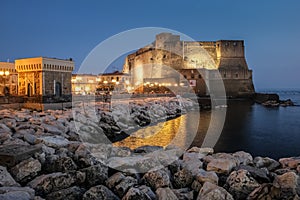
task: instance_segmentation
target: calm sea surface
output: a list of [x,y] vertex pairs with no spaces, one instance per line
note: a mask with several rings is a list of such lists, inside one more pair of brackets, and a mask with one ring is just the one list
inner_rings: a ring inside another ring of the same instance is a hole
[[[272,108],[267,108],[257,104],[253,104],[243,101],[230,101],[228,105],[224,127],[218,140],[214,148],[216,152],[233,152],[243,150],[248,152],[255,156],[267,156],[276,159],[283,157],[300,155],[300,106]],[[114,144],[117,146],[127,146],[133,148],[144,145],[155,145],[166,146],[173,140],[178,129],[185,129],[186,126],[196,126],[199,124],[196,135],[192,142],[191,146],[201,146],[211,120],[211,111],[201,111],[200,117],[200,121],[191,120],[196,113],[191,112],[184,116],[143,129],[134,136],[131,136],[122,141]],[[292,99],[296,105],[300,105],[300,90],[298,91],[271,91],[279,94],[281,99]],[[177,138],[176,142],[186,140],[186,138]],[[214,125],[213,120],[211,125]],[[139,138],[135,136],[140,135]]]

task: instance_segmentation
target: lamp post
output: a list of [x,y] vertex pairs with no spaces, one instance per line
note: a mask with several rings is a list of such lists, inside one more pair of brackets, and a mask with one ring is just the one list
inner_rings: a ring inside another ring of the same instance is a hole
[[10,72],[9,74],[9,71],[0,71],[0,76],[2,76],[4,80],[3,86],[4,84],[3,88],[3,92],[6,97],[6,77],[9,76]]

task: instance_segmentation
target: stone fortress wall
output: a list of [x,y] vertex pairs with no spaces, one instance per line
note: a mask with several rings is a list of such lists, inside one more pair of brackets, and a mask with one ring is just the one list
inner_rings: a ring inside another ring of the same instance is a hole
[[[252,80],[252,70],[249,70],[245,57],[244,48],[244,41],[240,40],[199,41],[181,41],[179,35],[173,35],[170,33],[163,33],[156,35],[156,39],[152,44],[140,49],[134,53],[126,57],[123,72],[130,74],[132,85],[138,86],[143,84],[145,79],[150,80],[148,79],[154,78],[155,80],[169,78],[173,78],[179,85],[183,75],[186,81],[196,80],[195,92],[199,94],[206,94],[209,86],[214,80],[209,79],[212,75],[207,75],[211,72],[213,74],[215,70],[220,70],[219,71],[224,83],[227,95],[232,97],[243,96],[247,96],[251,95],[255,92]],[[196,69],[201,75],[192,75]],[[207,83],[205,91],[203,86],[203,82]],[[176,70],[177,74],[172,70],[168,70],[170,67]],[[184,71],[185,75],[179,74]]]

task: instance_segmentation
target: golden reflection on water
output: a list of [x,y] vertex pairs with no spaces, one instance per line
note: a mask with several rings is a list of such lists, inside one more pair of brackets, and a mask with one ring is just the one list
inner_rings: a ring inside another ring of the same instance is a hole
[[[181,146],[181,144],[178,144],[177,137],[178,139],[178,133],[182,132],[185,126],[186,121],[187,117],[186,115],[181,115],[181,116],[174,119],[162,122],[158,122],[160,123],[154,125],[141,128],[128,137],[123,140],[113,143],[114,146],[123,147],[129,147],[130,149],[134,149],[141,146],[148,145],[154,146],[154,145],[158,146],[162,146],[165,147],[173,143],[174,138],[177,142],[176,146]],[[184,141],[183,135],[186,135],[184,134],[179,134],[182,135],[178,140],[180,141]]]
[[194,134],[196,134],[198,126],[199,118],[195,117],[195,113],[192,117],[195,119],[191,124],[191,116],[186,114],[174,119],[158,123],[154,125],[141,128],[123,140],[113,143],[114,146],[123,147],[129,147],[130,149],[134,149],[138,147],[146,145],[155,146],[160,146],[164,147],[168,146],[172,146],[174,145],[181,148],[187,148],[192,142],[194,138]]

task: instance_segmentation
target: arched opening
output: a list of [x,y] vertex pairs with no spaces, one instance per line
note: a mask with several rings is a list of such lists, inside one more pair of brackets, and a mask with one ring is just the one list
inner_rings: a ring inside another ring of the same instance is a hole
[[5,96],[9,96],[10,92],[10,91],[9,87],[5,86],[3,92]]
[[55,85],[55,95],[59,97],[62,95],[62,91],[61,84],[60,82],[56,82]]
[[32,88],[30,83],[28,83],[27,88],[27,95],[28,97],[32,96]]

